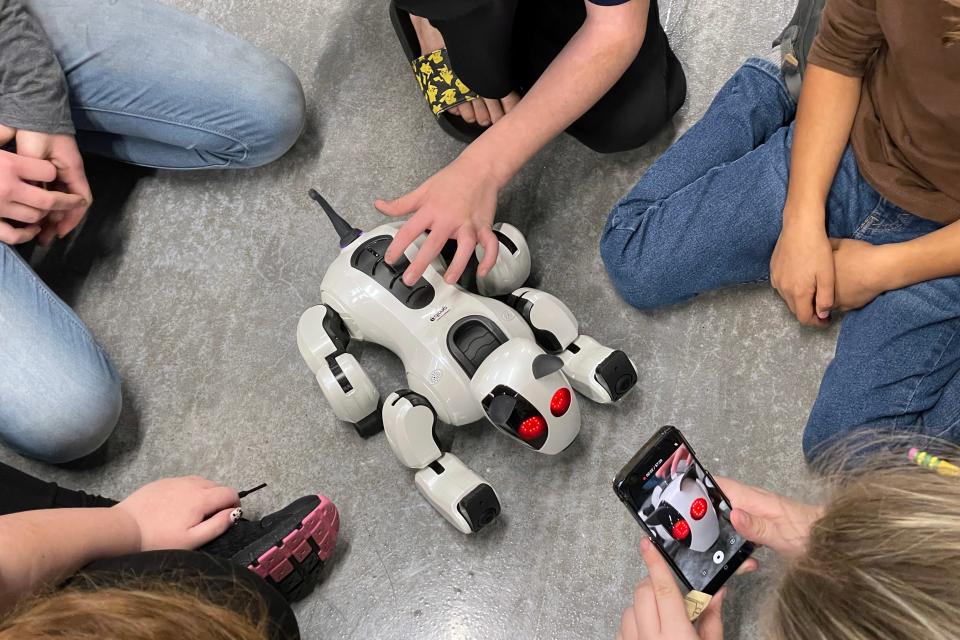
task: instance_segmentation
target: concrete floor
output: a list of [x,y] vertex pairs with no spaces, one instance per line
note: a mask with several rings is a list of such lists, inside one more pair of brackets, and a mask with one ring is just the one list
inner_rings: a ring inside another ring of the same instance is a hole
[[[488,428],[459,430],[452,450],[496,486],[504,505],[504,517],[480,535],[464,537],[436,515],[412,486],[412,475],[395,460],[382,434],[366,442],[334,417],[297,352],[294,333],[300,311],[318,301],[320,278],[335,252],[333,234],[304,193],[316,185],[358,226],[371,227],[380,219],[371,202],[404,193],[454,157],[460,149],[431,122],[393,36],[383,0],[259,1],[176,0],[179,5],[277,54],[301,76],[309,103],[309,129],[290,155],[261,170],[246,173],[160,174],[142,180],[124,210],[122,251],[97,265],[79,295],[76,309],[109,351],[125,380],[125,408],[105,464],[93,469],[56,469],[27,463],[3,449],[0,458],[67,484],[119,496],[156,477],[198,473],[241,488],[268,481],[270,487],[244,502],[249,511],[271,510],[304,493],[321,490],[337,503],[344,519],[337,557],[317,593],[296,608],[305,638],[545,638],[610,638],[643,570],[637,554],[639,529],[609,489],[612,476],[659,425],[671,423],[683,428],[711,470],[796,496],[809,491],[800,451],[800,433],[834,343],[836,333],[802,329],[768,287],[750,287],[709,295],[679,307],[644,316],[623,304],[608,285],[596,249],[606,213],[670,141],[703,113],[716,89],[747,55],[763,52],[792,12],[792,0],[764,0],[746,5],[728,0],[675,0],[661,11],[689,78],[689,98],[671,130],[641,151],[602,157],[563,136],[538,155],[502,195],[500,217],[520,227],[530,240],[538,284],[567,302],[589,334],[630,354],[641,369],[638,389],[616,407],[582,404],[584,429],[576,445],[553,459],[529,453]],[[763,600],[773,584],[774,560],[762,551],[763,571],[734,583],[725,623],[729,638],[760,638]],[[384,394],[402,384],[400,364],[383,350],[367,348],[363,360]],[[341,65],[353,53],[367,60],[364,66]]]

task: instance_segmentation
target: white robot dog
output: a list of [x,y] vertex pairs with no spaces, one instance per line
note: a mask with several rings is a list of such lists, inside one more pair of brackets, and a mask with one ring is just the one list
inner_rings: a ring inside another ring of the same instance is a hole
[[[616,401],[636,385],[637,371],[627,356],[579,333],[577,320],[562,302],[547,292],[521,287],[530,273],[530,254],[523,235],[508,223],[495,226],[501,249],[494,267],[484,278],[475,276],[481,247],[464,276],[453,286],[442,279],[455,245],[453,240],[413,286],[406,286],[400,278],[419,245],[412,245],[396,265],[387,264],[383,257],[400,223],[383,225],[364,233],[343,220],[314,189],[309,195],[321,205],[339,235],[341,251],[321,280],[321,304],[305,310],[296,329],[299,349],[338,418],[353,424],[363,438],[384,429],[389,443],[400,462],[415,470],[415,485],[438,512],[463,533],[477,532],[500,515],[500,502],[493,488],[451,453],[442,451],[435,433],[436,422],[462,426],[486,418],[508,436],[540,453],[556,454],[569,447],[580,431],[580,412],[571,388],[602,404]],[[347,347],[357,341],[376,342],[399,356],[405,367],[408,388],[390,393],[380,407],[378,391]]]

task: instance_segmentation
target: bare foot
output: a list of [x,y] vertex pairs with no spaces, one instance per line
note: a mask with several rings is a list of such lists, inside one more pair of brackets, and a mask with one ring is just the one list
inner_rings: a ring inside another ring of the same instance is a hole
[[[460,105],[445,112],[459,116],[469,123],[476,123],[485,127],[495,123],[512,110],[520,100],[520,96],[515,91],[500,99],[490,99],[482,97]],[[445,46],[441,33],[426,19],[411,14],[410,18],[418,37],[423,56]]]

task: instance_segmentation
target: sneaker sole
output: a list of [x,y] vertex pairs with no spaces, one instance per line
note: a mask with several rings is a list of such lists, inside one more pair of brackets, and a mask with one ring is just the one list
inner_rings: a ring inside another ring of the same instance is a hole
[[340,518],[335,505],[324,496],[317,494],[320,501],[317,507],[305,516],[301,522],[280,541],[248,565],[248,569],[260,576],[277,589],[290,601],[296,601],[308,595],[317,583],[325,562],[333,554],[339,530]]

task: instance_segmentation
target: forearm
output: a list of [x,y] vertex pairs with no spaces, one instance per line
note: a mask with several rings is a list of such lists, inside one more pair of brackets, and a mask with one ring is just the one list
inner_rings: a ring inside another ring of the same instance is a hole
[[830,187],[849,139],[855,115],[860,99],[861,79],[844,75],[810,64],[805,74],[796,119],[792,148],[787,199],[784,211],[784,224],[795,222],[808,222],[823,226],[825,206]]
[[19,0],[0,0],[0,123],[13,128],[48,133],[63,133],[72,134],[74,130],[71,117],[66,83],[63,72],[44,31]]
[[877,248],[886,254],[885,267],[883,271],[883,288],[889,291],[933,279],[960,275],[960,222],[955,222],[936,231],[906,242],[884,245]]
[[637,55],[643,42],[649,5],[646,0],[633,0],[628,3],[614,7],[589,6],[586,21],[521,100],[518,105],[468,147],[462,155],[492,170],[499,187],[505,185],[533,155],[587,111],[614,85]]
[[77,508],[29,511],[0,516],[0,611],[7,609],[20,598],[43,586],[63,579],[94,560],[139,551],[140,535],[136,522],[118,508]]

